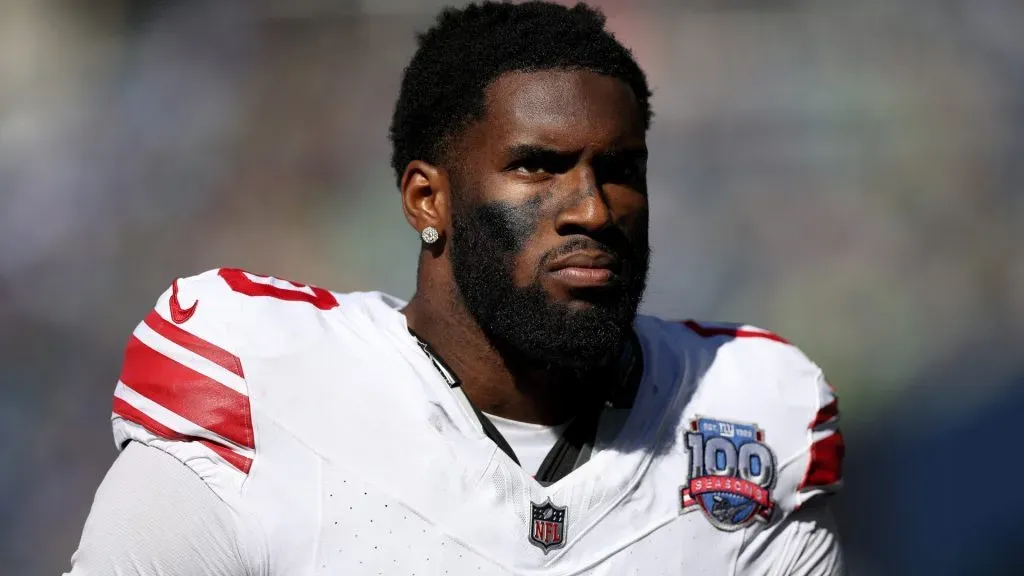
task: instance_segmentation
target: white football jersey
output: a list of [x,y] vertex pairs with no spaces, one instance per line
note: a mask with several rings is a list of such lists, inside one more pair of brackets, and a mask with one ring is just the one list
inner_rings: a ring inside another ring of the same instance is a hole
[[589,461],[548,487],[538,483],[486,436],[476,415],[448,384],[408,330],[399,300],[380,293],[341,294],[233,269],[221,269],[176,281],[130,337],[114,400],[113,430],[119,448],[134,440],[166,452],[193,470],[240,517],[245,548],[257,551],[262,575],[461,574],[561,576],[578,575],[801,574],[801,549],[779,536],[798,507],[839,487],[843,446],[835,394],[818,368],[796,348],[773,334],[756,328],[667,321],[640,315],[634,325],[642,348],[643,374],[632,409],[615,439],[595,449]]

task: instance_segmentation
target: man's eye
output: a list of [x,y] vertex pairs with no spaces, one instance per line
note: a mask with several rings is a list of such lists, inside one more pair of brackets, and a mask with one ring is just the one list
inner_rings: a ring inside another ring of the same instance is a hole
[[576,156],[569,154],[564,154],[553,152],[540,152],[521,155],[510,163],[506,170],[524,176],[544,176],[562,174],[571,169],[576,161]]
[[645,177],[645,164],[631,160],[623,160],[611,159],[613,160],[599,162],[595,163],[595,171],[597,176],[600,181],[618,184],[635,185]]
[[525,175],[534,175],[547,173],[547,171],[543,165],[539,163],[524,162],[519,164],[515,169],[516,172]]

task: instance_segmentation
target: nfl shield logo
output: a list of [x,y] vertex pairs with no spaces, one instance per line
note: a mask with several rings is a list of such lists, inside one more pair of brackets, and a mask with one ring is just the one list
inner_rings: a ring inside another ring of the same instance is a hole
[[541,506],[532,502],[532,520],[529,541],[543,550],[546,555],[550,550],[562,547],[565,542],[565,528],[566,508],[553,505],[548,498]]

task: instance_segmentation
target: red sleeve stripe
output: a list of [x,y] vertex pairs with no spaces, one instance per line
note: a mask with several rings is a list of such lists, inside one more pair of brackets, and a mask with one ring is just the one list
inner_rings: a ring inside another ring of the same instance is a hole
[[128,387],[157,404],[181,417],[246,448],[254,448],[253,435],[248,397],[211,378],[181,364],[147,346],[133,335],[129,340],[120,380]]
[[842,478],[842,467],[845,450],[845,443],[841,432],[837,431],[815,442],[811,445],[807,470],[798,490],[802,490],[813,487],[825,487],[839,483]]
[[144,323],[155,332],[174,343],[218,365],[244,379],[241,363],[238,357],[215,345],[186,331],[163,318],[154,310],[144,319]]
[[113,404],[113,413],[126,420],[142,427],[152,434],[168,440],[187,442],[198,442],[214,452],[230,464],[244,473],[248,474],[252,464],[252,459],[237,453],[226,447],[206,439],[192,436],[183,435],[165,426],[147,415],[122,399],[115,397]]
[[169,429],[186,436],[207,439],[214,443],[228,447],[241,454],[252,456],[254,453],[253,449],[246,448],[235,443],[230,440],[192,422],[171,411],[146,397],[119,381],[114,391],[114,395]]
[[[307,302],[322,310],[330,310],[339,306],[337,300],[331,292],[325,289],[246,272],[242,270],[223,268],[218,273],[233,291],[255,297],[263,296],[288,301]],[[291,288],[285,288],[274,284],[275,281],[289,284]],[[263,280],[255,282],[250,276]]]
[[235,372],[227,370],[222,366],[168,339],[155,331],[147,323],[139,323],[132,335],[146,346],[162,355],[167,357],[184,366],[202,374],[207,377],[234,390],[240,394],[247,395],[248,391],[246,380],[238,376]]
[[838,399],[833,399],[832,401],[818,411],[810,426],[811,429],[816,428],[837,418],[839,414],[838,405]]
[[762,338],[786,344],[790,344],[787,340],[771,332],[745,329],[721,327],[711,327],[702,325],[693,320],[687,320],[682,323],[697,334],[702,337],[706,338],[723,335],[735,338]]

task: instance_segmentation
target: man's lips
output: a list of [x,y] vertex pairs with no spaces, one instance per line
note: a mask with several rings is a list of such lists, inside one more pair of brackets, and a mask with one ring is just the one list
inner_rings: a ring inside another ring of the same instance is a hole
[[604,268],[566,267],[552,272],[552,276],[559,280],[562,283],[577,288],[593,287],[606,285],[612,278],[614,274],[610,269]]
[[616,274],[616,259],[605,252],[575,252],[552,262],[549,266],[550,275],[561,283],[573,288],[582,288],[602,286],[607,284]]

